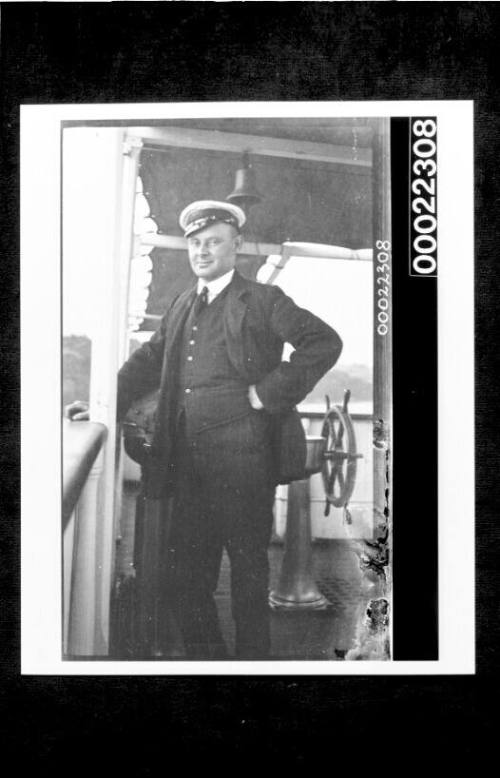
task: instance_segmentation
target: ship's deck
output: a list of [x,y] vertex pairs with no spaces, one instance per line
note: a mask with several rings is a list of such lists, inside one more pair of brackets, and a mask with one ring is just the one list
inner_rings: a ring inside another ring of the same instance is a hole
[[[318,588],[327,598],[331,605],[324,610],[271,610],[271,620],[272,658],[278,660],[341,660],[353,645],[355,634],[355,625],[359,610],[361,589],[361,575],[358,559],[351,540],[346,538],[314,541],[312,547],[314,574]],[[117,574],[121,583],[121,594],[113,609],[111,658],[127,660],[144,657],[135,656],[133,643],[130,639],[131,608],[133,583],[133,557],[136,490],[128,488],[124,493],[121,528],[121,538],[117,552]],[[231,656],[234,644],[234,631],[230,605],[229,562],[224,554],[216,597],[220,623]],[[273,542],[270,547],[271,590],[277,585],[284,554],[284,543]],[[182,646],[178,639],[173,641],[177,643],[170,656],[158,656],[157,659],[182,659]]]

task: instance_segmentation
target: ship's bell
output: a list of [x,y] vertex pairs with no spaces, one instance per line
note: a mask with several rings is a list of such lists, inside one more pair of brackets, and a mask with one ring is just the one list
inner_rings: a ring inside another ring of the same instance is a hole
[[232,192],[227,196],[226,200],[232,202],[246,210],[262,200],[262,196],[258,191],[255,184],[255,174],[248,160],[244,160],[244,167],[236,170],[235,179],[235,186]]

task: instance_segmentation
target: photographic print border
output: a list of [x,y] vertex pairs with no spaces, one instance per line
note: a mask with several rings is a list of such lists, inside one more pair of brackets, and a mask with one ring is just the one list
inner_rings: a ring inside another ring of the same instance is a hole
[[[472,399],[472,348],[473,326],[464,328],[464,321],[472,325],[471,277],[473,272],[472,225],[472,108],[471,103],[428,101],[424,104],[413,103],[232,103],[245,115],[258,115],[262,112],[282,110],[289,115],[311,111],[341,116],[437,116],[439,131],[439,273],[438,277],[439,335],[439,516],[440,599],[439,606],[440,659],[418,662],[393,660],[386,662],[321,663],[281,663],[273,661],[269,667],[239,664],[230,668],[236,674],[324,674],[389,674],[397,672],[422,673],[473,672],[473,555],[471,549],[473,487],[470,466],[462,471],[460,503],[456,504],[448,481],[450,460],[454,462],[454,477],[461,470],[456,461],[456,431],[451,427],[452,387],[457,380]],[[25,349],[34,323],[30,320],[37,305],[32,295],[36,289],[50,289],[49,295],[60,292],[53,260],[57,254],[59,177],[53,173],[58,170],[60,123],[83,114],[113,121],[119,118],[133,118],[135,111],[142,117],[161,118],[194,108],[208,117],[222,108],[220,104],[201,103],[196,105],[166,104],[107,106],[27,106],[22,109],[21,160],[23,311],[23,366],[24,408],[30,408],[29,392],[34,383],[29,372],[34,355]],[[50,563],[51,576],[36,585],[36,593],[25,565],[23,575],[23,672],[115,674],[160,673],[158,662],[147,670],[139,663],[125,667],[108,662],[73,663],[70,669],[55,662],[54,643],[45,627],[47,611],[41,616],[39,595],[52,604],[57,572]],[[29,457],[22,467],[28,467],[31,481],[34,473],[43,477],[43,483],[30,484],[29,491],[23,495],[23,559],[46,553],[50,538],[58,549],[57,527],[44,528],[43,539],[27,516],[34,516],[30,500],[35,493],[51,498],[51,486],[60,474],[54,470],[47,473]],[[463,158],[461,199],[456,199],[455,174],[450,161],[457,152],[457,142]],[[460,307],[460,352],[470,355],[460,366],[451,357],[457,322],[457,302]],[[188,667],[164,668],[168,674],[219,673],[222,669],[214,666],[194,667],[191,662]],[[36,250],[28,231],[22,228],[37,219],[44,219],[42,231],[38,229]],[[44,205],[40,209],[40,192],[29,176],[34,168],[45,185]],[[472,435],[472,400],[460,432],[470,439]],[[46,318],[51,333],[58,332],[57,319],[53,319],[54,302],[46,305]],[[463,565],[459,580],[453,578],[453,564],[448,567],[451,557],[457,560],[457,542]],[[459,208],[461,215],[461,242],[455,240],[452,229]],[[38,257],[47,259],[37,266],[44,268],[44,278],[39,276],[31,265],[35,250]],[[410,631],[413,626],[418,641],[418,611],[410,605]],[[58,443],[52,437],[58,426],[48,421],[48,447]],[[41,139],[46,153],[42,161],[35,153]],[[462,592],[460,614],[456,610],[456,591]],[[36,113],[36,145],[31,134]],[[29,411],[23,415],[25,433],[32,426],[26,424]],[[23,451],[35,451],[36,447],[23,443]],[[39,350],[33,363],[38,364],[42,356]],[[52,352],[48,357],[48,364],[55,364]],[[457,541],[457,523],[461,528],[461,538]]]

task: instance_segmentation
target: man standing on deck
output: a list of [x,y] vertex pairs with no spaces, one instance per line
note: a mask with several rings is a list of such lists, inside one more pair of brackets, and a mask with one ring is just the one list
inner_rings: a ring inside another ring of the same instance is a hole
[[[294,408],[338,359],[343,344],[335,331],[308,311],[299,308],[281,289],[245,279],[234,269],[246,214],[238,207],[227,202],[197,201],[183,209],[179,221],[187,240],[190,265],[198,280],[196,287],[176,296],[151,340],[136,351],[120,369],[118,379],[118,417],[121,421],[133,401],[159,387],[155,430],[148,466],[149,497],[173,496],[172,529],[168,543],[173,552],[173,605],[181,630],[188,659],[227,659],[227,653],[219,626],[214,596],[224,547],[230,559],[232,612],[236,628],[236,659],[266,659],[270,652],[270,626],[268,596],[269,569],[267,552],[272,526],[275,485],[300,477],[305,457],[304,432]],[[290,343],[294,349],[289,361],[282,361],[283,343]]]

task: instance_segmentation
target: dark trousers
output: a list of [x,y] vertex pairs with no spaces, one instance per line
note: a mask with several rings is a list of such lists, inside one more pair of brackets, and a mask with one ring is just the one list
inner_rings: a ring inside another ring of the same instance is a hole
[[231,568],[231,601],[236,630],[235,652],[238,659],[265,659],[270,652],[270,627],[268,597],[269,576],[268,549],[273,518],[274,486],[272,482],[269,439],[269,420],[266,414],[253,410],[243,418],[197,433],[188,430],[183,413],[178,426],[176,462],[176,488],[174,498],[170,546],[173,565],[170,576],[172,602],[183,637],[187,656],[194,659],[211,659],[226,658],[227,654],[220,628],[214,595],[217,586],[223,549],[227,551]]

